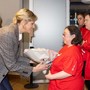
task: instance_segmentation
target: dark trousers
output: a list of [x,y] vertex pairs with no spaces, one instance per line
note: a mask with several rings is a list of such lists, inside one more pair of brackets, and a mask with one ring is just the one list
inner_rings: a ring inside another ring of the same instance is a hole
[[1,83],[0,84],[0,90],[13,90],[11,86],[7,77],[6,75],[5,77]]
[[88,89],[89,90],[90,90],[90,80],[85,80],[85,84]]

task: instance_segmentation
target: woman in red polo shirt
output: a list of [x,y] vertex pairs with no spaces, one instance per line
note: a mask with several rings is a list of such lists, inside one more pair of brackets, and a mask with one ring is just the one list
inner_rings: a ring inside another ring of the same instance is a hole
[[84,84],[84,80],[82,76],[83,61],[82,56],[81,50],[79,45],[82,41],[82,39],[81,34],[79,29],[78,31],[78,27],[74,26],[67,26],[64,31],[63,38],[64,44],[65,44],[61,50],[59,51],[58,55],[54,60],[50,69],[49,73],[46,75],[45,76],[46,78],[50,80],[50,81],[49,85],[48,90],[83,90]]

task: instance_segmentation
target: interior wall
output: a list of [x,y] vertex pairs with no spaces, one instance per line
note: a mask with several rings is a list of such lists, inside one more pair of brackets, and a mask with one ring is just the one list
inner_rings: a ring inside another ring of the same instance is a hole
[[[23,38],[23,50],[27,48],[29,48],[29,40],[30,42],[29,37],[30,37],[28,33],[24,33],[23,36],[22,40]],[[24,8],[28,8],[29,10],[29,0],[23,0],[22,8],[23,7]]]
[[58,51],[62,46],[63,41],[62,38],[62,34],[67,24],[67,19],[69,16],[69,12],[67,16],[67,11],[66,2],[70,0],[32,0],[33,4],[32,2],[33,12],[37,15],[38,19],[36,23],[37,25],[37,30],[35,32],[35,37],[33,39],[33,44],[35,48],[45,48],[52,49],[56,51]]
[[[37,15],[38,19],[36,22],[37,27],[37,31],[36,29],[35,34],[33,39],[32,41],[34,42],[32,42],[35,48],[46,48],[51,49],[57,51],[61,48],[63,43],[62,36],[64,29],[68,24],[69,26],[69,0],[28,0],[30,1],[29,4],[29,9],[31,10]],[[43,83],[48,82],[45,77],[43,73],[41,73],[43,72],[39,73],[36,75],[37,76],[33,78],[36,79],[32,82],[37,83]]]
[[21,8],[22,8],[22,0],[0,0],[0,15],[2,18],[3,22],[3,26],[6,25],[7,25],[12,22],[12,19],[17,11]]
[[29,0],[22,0],[23,4],[22,5],[23,8],[29,8]]

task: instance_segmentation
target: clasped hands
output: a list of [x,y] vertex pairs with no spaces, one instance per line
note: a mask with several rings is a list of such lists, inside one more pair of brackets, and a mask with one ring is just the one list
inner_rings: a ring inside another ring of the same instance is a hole
[[47,70],[50,65],[51,64],[47,64],[43,62],[45,61],[41,61],[39,64],[32,68],[34,69],[31,71],[36,72],[37,72],[45,70]]

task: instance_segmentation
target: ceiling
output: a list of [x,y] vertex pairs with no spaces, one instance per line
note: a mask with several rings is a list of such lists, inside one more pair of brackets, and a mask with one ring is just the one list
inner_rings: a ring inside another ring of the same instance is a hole
[[81,0],[70,0],[70,10],[79,11],[90,11],[90,4],[86,4],[81,2]]

